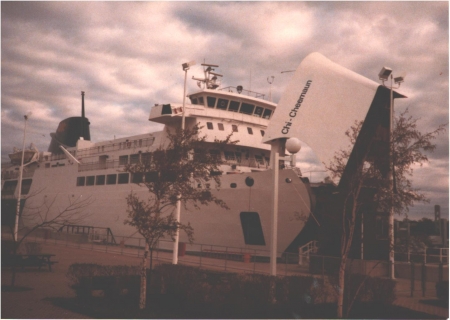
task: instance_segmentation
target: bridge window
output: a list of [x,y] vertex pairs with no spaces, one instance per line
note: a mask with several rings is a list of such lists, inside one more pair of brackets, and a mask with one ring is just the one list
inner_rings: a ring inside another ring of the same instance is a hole
[[2,191],[2,195],[14,195],[16,187],[18,183],[18,181],[16,180],[12,181],[5,181]]
[[172,114],[172,109],[170,104],[164,104],[162,108],[162,110],[161,115],[170,114]]
[[199,97],[198,100],[198,104],[205,106],[204,105],[204,97]]
[[86,179],[86,186],[93,186],[95,182],[95,176],[87,176]]
[[190,97],[191,103],[194,104],[198,104],[198,102],[197,98]]
[[262,117],[263,112],[263,108],[262,107],[258,107],[258,105],[255,109],[254,116],[261,117]]
[[214,108],[215,107],[216,99],[215,97],[209,97],[208,95],[207,100],[207,106],[211,108]]
[[229,106],[228,111],[237,112],[238,112],[240,104],[240,102],[234,101],[230,101],[230,102]]
[[238,126],[236,125],[232,125],[232,131],[234,132],[238,132]]
[[244,103],[243,102],[239,111],[241,113],[247,114],[249,115],[253,114],[253,111],[255,106],[250,104]]
[[116,184],[117,179],[117,175],[115,174],[110,174],[106,176],[106,184],[108,185],[112,185]]
[[264,130],[260,130],[261,134],[261,136],[263,136],[264,138],[265,132]]
[[248,133],[252,135],[253,135],[253,131],[251,127],[247,127]]
[[240,218],[244,236],[245,244],[250,245],[265,245],[265,242],[262,228],[259,215],[257,212],[240,212]]
[[213,123],[211,122],[207,122],[207,127],[209,130],[213,130]]
[[105,185],[105,175],[99,175],[97,176],[96,177],[96,185]]
[[226,110],[228,105],[228,103],[229,101],[225,99],[220,99],[218,100],[217,109]]
[[272,112],[273,111],[269,109],[265,109],[263,114],[263,118],[266,119],[270,119]]
[[222,123],[218,123],[218,128],[220,131],[224,131],[224,125]]
[[77,177],[77,186],[84,186],[85,184],[85,177]]

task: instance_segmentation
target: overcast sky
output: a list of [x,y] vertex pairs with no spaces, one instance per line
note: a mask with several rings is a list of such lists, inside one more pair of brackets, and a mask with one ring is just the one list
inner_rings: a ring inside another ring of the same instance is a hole
[[[407,75],[399,91],[409,98],[396,100],[396,113],[408,108],[411,115],[419,119],[419,129],[430,132],[449,119],[449,63],[448,2],[1,2],[1,17],[1,142],[2,162],[8,161],[8,153],[22,145],[24,121],[22,116],[33,111],[28,123],[27,144],[34,142],[39,150],[46,151],[50,142],[50,132],[54,132],[62,119],[81,114],[81,91],[85,91],[86,115],[91,123],[91,140],[95,142],[159,130],[162,126],[147,121],[151,106],[156,103],[182,102],[184,73],[180,64],[193,60],[199,64],[189,70],[189,77],[202,75],[200,63],[205,62],[220,65],[215,71],[224,75],[222,86],[242,85],[247,89],[269,94],[268,76],[273,76],[272,93],[273,101],[277,103],[292,74],[280,72],[295,69],[307,54],[318,51],[333,61],[375,81],[382,66],[392,67],[395,75]],[[448,217],[449,197],[448,163],[449,142],[447,131],[436,140],[437,150],[429,156],[430,162],[414,171],[414,185],[426,193],[431,200],[430,204],[417,206],[411,210],[410,217],[433,217],[433,204],[440,204]],[[303,171],[321,170],[320,164],[306,146],[299,154]],[[198,88],[192,79],[188,84],[188,92]]]

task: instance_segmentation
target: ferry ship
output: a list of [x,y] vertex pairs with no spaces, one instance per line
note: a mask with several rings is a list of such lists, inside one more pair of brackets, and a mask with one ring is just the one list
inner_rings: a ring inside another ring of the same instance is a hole
[[[278,106],[265,98],[263,94],[246,90],[241,86],[221,88],[220,82],[221,75],[215,72],[216,65],[203,64],[204,78],[193,78],[201,89],[188,95],[186,103],[173,103],[157,104],[151,107],[148,120],[164,125],[164,130],[98,142],[91,141],[88,119],[85,115],[84,96],[82,91],[81,117],[71,117],[61,121],[54,133],[47,152],[41,152],[24,168],[21,193],[22,207],[21,216],[31,212],[51,198],[50,216],[76,199],[91,197],[93,201],[85,210],[90,214],[77,226],[66,226],[92,230],[106,229],[127,243],[127,238],[136,237],[136,229],[123,223],[127,215],[126,197],[133,191],[141,197],[149,197],[148,189],[133,182],[133,177],[123,171],[124,165],[136,163],[164,143],[167,138],[167,132],[181,126],[184,112],[186,129],[199,123],[211,153],[215,153],[223,159],[220,190],[210,189],[228,205],[229,211],[214,205],[203,206],[198,210],[181,208],[181,223],[190,223],[194,230],[195,243],[260,250],[269,252],[272,215],[273,180],[270,168],[271,150],[270,140],[286,139],[297,133],[300,140],[305,140],[326,164],[333,153],[345,144],[345,132],[358,118],[363,121],[377,98],[380,85],[334,63],[315,53],[305,58],[295,73]],[[293,156],[281,154],[279,177],[278,237],[277,254],[292,250],[314,238],[314,229],[318,224],[314,215],[316,199],[309,180],[302,176]],[[10,165],[2,165],[2,224],[13,222],[18,194],[18,180],[20,165],[14,160]],[[333,115],[342,111],[333,109],[334,102],[340,104],[339,108],[355,110],[357,119],[346,114],[346,121],[338,126],[343,132],[333,130],[331,121],[342,123],[342,119]],[[225,139],[231,132],[238,143],[221,151],[216,148],[215,141]],[[317,114],[314,98],[319,101],[325,113]],[[359,99],[368,92],[368,97],[351,106],[353,97]],[[184,234],[180,232],[180,242],[187,241]],[[310,86],[308,94],[303,93],[308,82]],[[339,85],[344,85],[346,92],[339,91]],[[348,82],[352,83],[353,89],[348,91]],[[328,100],[330,94],[338,95]],[[379,137],[386,131],[379,130]],[[384,89],[383,96],[390,95]],[[206,189],[209,185],[198,185]],[[319,121],[329,121],[322,125]]]

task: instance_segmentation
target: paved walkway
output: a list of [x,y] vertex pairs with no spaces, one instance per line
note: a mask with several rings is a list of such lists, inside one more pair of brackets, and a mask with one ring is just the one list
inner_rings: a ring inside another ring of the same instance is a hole
[[[46,243],[43,247],[43,252],[56,254],[57,264],[53,266],[54,270],[50,272],[44,268],[40,271],[33,268],[27,268],[17,273],[16,283],[17,287],[27,287],[31,290],[16,292],[2,292],[1,318],[44,318],[49,319],[78,318],[88,318],[87,316],[56,306],[51,300],[57,298],[71,298],[76,296],[69,286],[69,280],[65,275],[71,263],[96,263],[112,265],[139,265],[142,258],[125,254],[132,253],[122,249],[106,252],[95,251]],[[448,309],[420,303],[422,299],[433,299],[434,289],[434,284],[430,283],[430,289],[426,289],[430,296],[423,298],[418,290],[414,298],[409,298],[409,283],[405,280],[398,280],[397,288],[398,292],[395,304],[413,310],[448,319]],[[201,262],[202,266],[215,269],[242,272],[260,272],[267,273],[269,263],[246,263],[234,261],[228,261],[187,255],[180,258],[179,263],[197,265]],[[285,265],[279,264],[278,269],[281,274],[301,273],[298,265]],[[11,278],[10,268],[2,268],[2,285],[9,285]],[[157,259],[167,262],[171,262],[171,253],[163,253],[159,252]],[[416,283],[416,289],[420,287],[420,283]]]

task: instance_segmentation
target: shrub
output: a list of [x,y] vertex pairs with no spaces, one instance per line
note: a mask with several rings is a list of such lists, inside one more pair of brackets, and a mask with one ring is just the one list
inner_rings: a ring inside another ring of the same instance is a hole
[[120,266],[106,266],[97,264],[79,263],[75,263],[70,266],[67,275],[70,281],[70,286],[75,292],[78,298],[83,299],[90,298],[93,290],[99,289],[104,291],[106,297],[114,300],[121,296],[125,292],[134,297],[139,292],[140,276],[139,278],[140,267],[119,265]]

